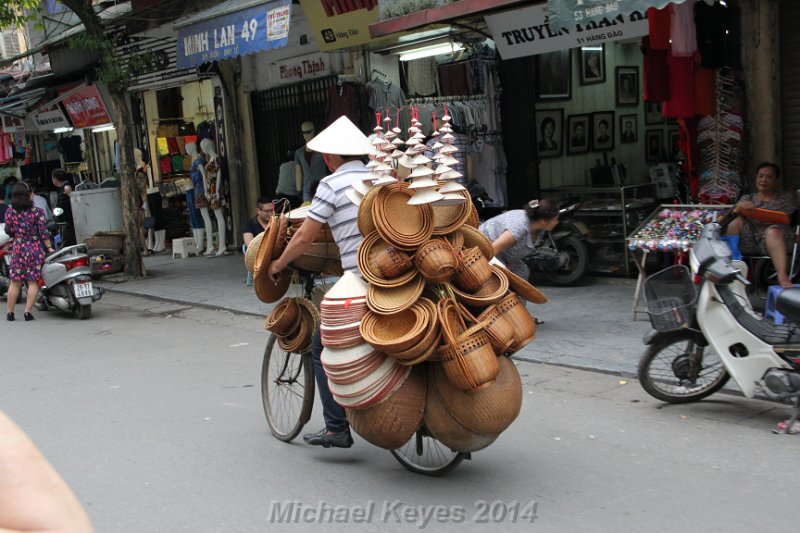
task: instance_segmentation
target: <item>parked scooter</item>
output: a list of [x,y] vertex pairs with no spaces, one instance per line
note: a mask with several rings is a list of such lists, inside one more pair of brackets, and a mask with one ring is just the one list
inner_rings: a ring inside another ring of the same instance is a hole
[[729,247],[720,239],[719,224],[706,224],[699,240],[695,243],[690,253],[691,271],[699,278],[699,294],[687,269],[682,277],[674,266],[650,277],[645,284],[648,308],[655,331],[644,338],[648,348],[639,363],[638,376],[643,387],[650,395],[665,402],[678,403],[697,401],[721,389],[731,376],[748,399],[761,392],[770,399],[791,402],[796,409],[784,428],[789,429],[800,415],[800,289],[786,289],[777,297],[776,308],[788,321],[786,325],[775,325],[752,310],[743,288],[748,282],[739,270],[732,265]]
[[5,224],[0,222],[0,296],[5,296],[10,285],[10,280],[9,276],[10,268],[11,252],[13,243],[13,239],[5,233],[4,228]]
[[90,260],[87,247],[84,243],[62,249],[46,258],[42,270],[42,285],[36,307],[40,310],[48,310],[54,308],[72,313],[74,317],[83,320],[91,317],[91,307],[92,303],[102,298],[105,290],[92,284]]
[[588,230],[585,225],[574,220],[573,215],[580,207],[580,202],[574,201],[562,205],[559,211],[559,222],[555,229],[547,234],[544,245],[538,247],[528,256],[524,260],[531,272],[542,272],[549,280],[558,285],[572,285],[578,283],[585,274],[588,268],[589,253],[586,242],[586,237]]

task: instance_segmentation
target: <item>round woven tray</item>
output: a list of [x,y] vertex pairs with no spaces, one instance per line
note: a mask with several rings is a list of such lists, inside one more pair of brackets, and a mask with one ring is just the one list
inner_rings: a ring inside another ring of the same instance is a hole
[[363,198],[359,207],[357,222],[360,233],[365,236],[376,230],[372,214],[372,206],[376,196],[380,190],[380,187],[372,187],[369,191]]
[[417,344],[423,337],[429,325],[430,315],[420,302],[415,302],[412,306],[401,312],[390,315],[381,315],[370,312],[365,315],[361,323],[361,334],[366,341],[375,348],[390,354],[401,352]]
[[453,285],[451,287],[458,300],[465,305],[472,307],[486,307],[499,301],[505,296],[509,288],[509,282],[504,272],[497,266],[491,264],[492,274],[488,281],[474,294],[470,294]]
[[444,235],[452,232],[460,228],[470,218],[472,211],[472,203],[468,191],[462,191],[456,194],[459,194],[468,200],[461,204],[449,205],[441,206],[433,205],[434,221],[434,226],[433,235]]
[[414,194],[412,190],[407,188],[407,184],[398,183],[381,187],[378,192],[372,205],[372,216],[377,231],[386,242],[402,250],[412,251],[431,238],[434,229],[433,210],[429,204],[417,205],[408,205],[408,201]]
[[302,323],[300,328],[295,336],[284,338],[279,337],[278,341],[281,348],[288,352],[300,353],[304,353],[310,348],[313,334],[319,326],[320,317],[318,311],[310,300],[298,297],[294,300],[299,304]]
[[411,306],[414,302],[418,300],[425,286],[424,279],[418,275],[410,281],[398,287],[384,288],[373,284],[369,287],[367,295],[367,304],[370,310],[378,314],[383,314],[388,315],[400,312]]
[[272,259],[274,260],[279,258],[286,246],[288,241],[288,234],[287,230],[288,226],[288,220],[286,214],[281,214],[278,218],[278,230],[275,243],[272,254]]
[[525,280],[508,269],[503,267],[500,267],[508,279],[510,289],[516,293],[521,297],[535,304],[543,304],[549,300],[541,291]]
[[463,244],[464,248],[471,248],[477,246],[487,260],[491,260],[494,256],[494,252],[492,242],[482,233],[479,230],[468,225],[464,225],[456,231],[463,236]]
[[265,321],[265,329],[279,336],[285,336],[293,332],[300,318],[300,308],[293,298],[285,298],[276,305],[271,313]]

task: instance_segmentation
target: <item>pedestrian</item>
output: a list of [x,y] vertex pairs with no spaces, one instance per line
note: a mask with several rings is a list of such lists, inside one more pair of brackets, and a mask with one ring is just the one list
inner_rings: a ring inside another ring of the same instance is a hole
[[243,242],[243,251],[245,251],[255,237],[267,229],[274,211],[274,206],[271,200],[265,196],[260,196],[257,201],[257,209],[256,216],[244,223],[242,230]]
[[7,321],[15,321],[14,309],[23,281],[27,282],[27,297],[24,316],[26,322],[34,319],[31,312],[39,291],[38,283],[45,257],[45,248],[49,253],[53,251],[43,211],[33,206],[33,193],[25,183],[17,183],[13,189],[10,209],[5,214],[5,232],[14,239],[9,275],[11,282],[7,296]]
[[[279,273],[287,267],[289,263],[306,252],[314,241],[324,223],[329,225],[339,250],[343,270],[358,273],[357,252],[363,238],[357,226],[358,207],[345,195],[355,182],[363,180],[369,172],[361,158],[371,150],[366,136],[346,117],[342,116],[307,144],[308,148],[320,154],[328,167],[333,173],[320,181],[306,218],[279,258],[270,263],[268,276],[277,281]],[[334,399],[328,386],[327,378],[320,360],[323,348],[319,328],[313,336],[311,351],[317,384],[323,409],[325,428],[318,432],[303,436],[306,443],[325,447],[349,448],[353,443],[345,411]]]
[[55,169],[51,175],[52,183],[58,190],[56,206],[64,211],[60,216],[56,217],[57,222],[64,223],[62,231],[62,247],[71,246],[77,244],[72,213],[70,197],[72,190],[65,172],[60,169]]
[[33,200],[34,207],[35,207],[43,211],[45,218],[46,222],[49,224],[53,217],[52,212],[46,199],[42,196],[36,193],[35,184],[30,180],[24,180],[24,183],[29,187],[30,191],[34,193]]
[[549,199],[531,200],[523,209],[508,211],[486,221],[480,226],[480,231],[492,241],[493,245],[494,255],[514,273],[526,280],[529,276],[529,270],[523,259],[544,242],[545,232],[553,230],[558,222],[559,210],[557,205]]

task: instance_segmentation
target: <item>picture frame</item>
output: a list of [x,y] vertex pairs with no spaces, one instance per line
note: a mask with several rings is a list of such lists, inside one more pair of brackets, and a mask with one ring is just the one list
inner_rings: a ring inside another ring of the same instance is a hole
[[549,109],[537,110],[535,113],[536,135],[536,152],[540,158],[559,157],[563,154],[563,120],[564,110],[560,108],[556,109]]
[[639,93],[640,89],[639,82],[639,68],[636,66],[617,66],[615,69],[615,93],[617,106],[637,106],[639,103]]
[[571,50],[567,49],[536,55],[536,100],[571,100]]
[[645,160],[648,162],[657,162],[662,159],[662,155],[664,136],[664,131],[660,129],[651,129],[645,131]]
[[680,159],[681,151],[679,140],[679,134],[678,130],[670,130],[669,133],[669,153],[671,161],[677,161]]
[[564,139],[566,146],[566,153],[569,155],[588,153],[590,149],[591,130],[591,114],[577,114],[568,116]]
[[606,79],[605,70],[605,55],[604,44],[592,46],[585,46],[580,48],[580,61],[579,68],[581,85],[588,85],[604,83]]
[[645,125],[651,125],[664,124],[665,119],[661,112],[661,102],[645,102]]
[[620,144],[626,144],[638,142],[638,118],[637,114],[627,114],[625,115],[620,115],[619,120]]
[[615,114],[614,111],[606,111],[602,112],[592,113],[592,134],[591,151],[606,151],[614,149],[614,129],[615,122],[614,118]]

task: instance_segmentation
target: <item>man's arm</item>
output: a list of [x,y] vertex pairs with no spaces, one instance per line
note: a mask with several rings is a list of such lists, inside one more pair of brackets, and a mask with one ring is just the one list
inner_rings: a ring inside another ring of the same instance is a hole
[[268,272],[270,277],[277,282],[278,274],[286,268],[289,263],[306,252],[317,236],[323,223],[311,218],[306,218],[298,230],[291,239],[286,248],[278,259],[271,261]]

